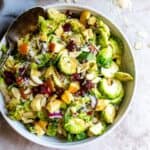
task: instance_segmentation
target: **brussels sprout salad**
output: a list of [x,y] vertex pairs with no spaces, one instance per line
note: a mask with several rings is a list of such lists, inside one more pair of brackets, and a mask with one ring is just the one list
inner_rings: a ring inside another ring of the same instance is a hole
[[[69,10],[63,13],[53,9],[47,9],[47,17],[38,16],[37,30],[19,39],[16,47],[1,69],[0,88],[6,100],[6,107],[8,111],[8,115],[11,119],[19,121],[24,124],[29,131],[39,136],[46,135],[52,137],[64,138],[68,141],[75,141],[82,140],[89,137],[98,136],[104,133],[108,129],[109,125],[113,124],[119,108],[125,94],[123,83],[129,81],[133,80],[133,77],[128,73],[122,71],[122,63],[123,45],[120,39],[111,33],[110,28],[104,23],[102,19],[97,16],[92,15],[90,11],[84,9],[79,15]],[[6,52],[7,48],[3,45],[0,51]]]

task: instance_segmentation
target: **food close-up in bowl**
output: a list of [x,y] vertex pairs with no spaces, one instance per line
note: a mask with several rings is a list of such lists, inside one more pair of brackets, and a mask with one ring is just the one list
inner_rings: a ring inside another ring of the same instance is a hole
[[[124,45],[121,38],[113,34],[109,26],[104,22],[102,18],[97,15],[93,15],[90,11],[85,9],[78,13],[74,13],[73,11],[68,9],[62,12],[54,8],[48,8],[45,17],[41,16],[38,17],[36,30],[25,35],[17,40],[17,45],[11,53],[4,64],[1,69],[0,88],[6,100],[5,106],[7,110],[7,115],[10,119],[21,122],[26,128],[30,132],[38,136],[43,136],[56,137],[59,139],[64,139],[69,142],[82,140],[91,137],[99,136],[105,133],[109,128],[109,126],[113,124],[126,94],[126,90],[124,86],[128,82],[133,82],[134,77],[123,69],[125,64],[122,63],[124,50]],[[3,45],[2,49],[3,53],[7,53],[7,46]]]

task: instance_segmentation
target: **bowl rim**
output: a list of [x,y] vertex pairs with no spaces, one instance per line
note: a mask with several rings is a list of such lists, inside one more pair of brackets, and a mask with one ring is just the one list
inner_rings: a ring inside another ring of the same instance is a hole
[[[37,5],[24,10],[23,13],[26,11],[35,7],[41,7],[45,9],[50,8],[57,8],[63,7],[64,10],[66,6],[66,10],[70,8],[79,9],[81,10],[86,9],[90,10],[101,16],[101,17],[105,19],[112,24],[116,28],[119,33],[123,38],[127,44],[129,48],[130,53],[133,60],[134,70],[134,82],[133,91],[131,96],[130,101],[127,107],[122,115],[114,125],[102,135],[97,137],[92,138],[87,141],[84,140],[77,143],[72,143],[65,145],[66,143],[61,145],[53,144],[50,141],[48,144],[42,141],[40,142],[39,140],[38,142],[24,134],[13,125],[12,121],[9,120],[5,113],[1,113],[2,115],[3,117],[12,129],[14,130],[20,135],[26,139],[32,142],[40,145],[43,146],[51,148],[64,149],[75,148],[87,145],[95,142],[98,140],[102,139],[115,130],[119,125],[125,117],[130,109],[133,102],[134,96],[135,98],[137,79],[137,73],[135,57],[134,53],[133,53],[131,45],[127,37],[126,36],[117,24],[112,21],[108,16],[104,15],[101,11],[89,6],[85,6],[81,4],[77,4],[69,3],[71,4],[63,3],[58,3],[60,4],[53,3],[55,4],[41,5]],[[9,26],[7,30],[0,41],[1,44],[1,42],[3,43],[4,38],[7,33],[9,28],[10,28],[14,21],[18,19],[18,17],[22,15],[22,13],[17,17],[16,17]],[[1,109],[0,111],[1,112]]]

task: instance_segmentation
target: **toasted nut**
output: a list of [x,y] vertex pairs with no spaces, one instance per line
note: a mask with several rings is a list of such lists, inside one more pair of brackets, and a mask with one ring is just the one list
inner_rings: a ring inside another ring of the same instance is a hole
[[14,98],[17,98],[15,99],[19,100],[21,96],[20,92],[18,88],[13,87],[11,90],[12,93]]
[[57,100],[50,101],[47,105],[46,107],[49,112],[51,113],[58,112],[60,109],[62,102],[63,101],[59,100],[55,99]]
[[33,110],[34,111],[41,111],[42,107],[45,106],[46,102],[46,97],[45,96],[41,94],[37,94],[34,99],[33,99],[31,103],[31,107]]
[[30,75],[31,79],[37,84],[43,84],[43,81],[38,77],[41,75],[39,71],[35,69],[32,69]]

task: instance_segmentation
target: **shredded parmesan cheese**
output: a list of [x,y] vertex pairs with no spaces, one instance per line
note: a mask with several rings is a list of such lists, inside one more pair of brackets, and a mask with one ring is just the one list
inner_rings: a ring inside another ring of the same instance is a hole
[[131,8],[132,7],[132,3],[131,0],[116,0],[118,6],[123,9]]

